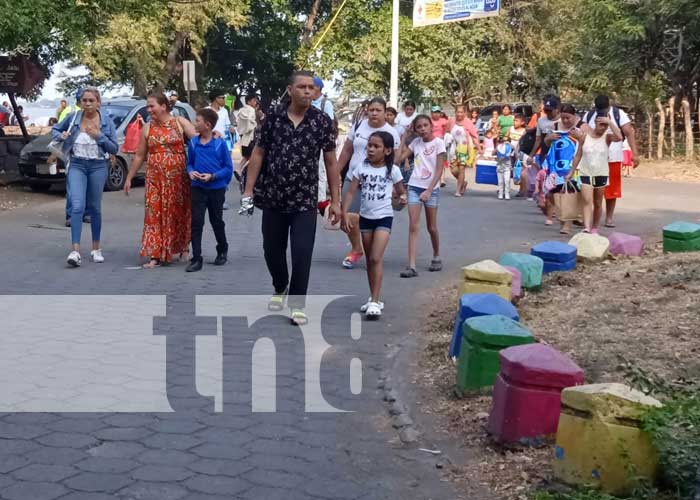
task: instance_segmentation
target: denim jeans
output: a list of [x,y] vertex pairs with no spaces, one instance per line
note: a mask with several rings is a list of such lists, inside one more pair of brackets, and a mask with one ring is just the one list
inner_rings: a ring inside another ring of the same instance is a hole
[[[68,176],[66,176],[65,184],[66,194],[66,202],[65,211],[67,220],[70,220],[71,216],[72,208],[72,203],[70,193],[70,186]],[[89,217],[90,213],[88,207],[86,207],[84,215]]]
[[70,198],[71,210],[70,214],[71,224],[71,236],[73,244],[79,244],[81,239],[82,225],[82,220],[86,210],[91,214],[91,221],[92,241],[99,241],[101,230],[101,206],[102,196],[108,173],[108,160],[89,160],[71,157],[67,180],[70,186],[68,193]]

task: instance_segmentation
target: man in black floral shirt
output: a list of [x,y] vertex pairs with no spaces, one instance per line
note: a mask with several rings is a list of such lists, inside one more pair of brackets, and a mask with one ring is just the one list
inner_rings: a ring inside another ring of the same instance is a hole
[[[281,311],[288,294],[292,322],[300,326],[309,322],[303,310],[307,291],[316,231],[318,191],[318,163],[322,150],[331,192],[331,218],[333,222],[340,220],[341,212],[339,200],[340,178],[336,163],[335,144],[336,137],[332,120],[324,113],[311,105],[314,88],[313,73],[298,71],[291,76],[287,90],[291,102],[279,106],[266,118],[248,166],[246,186],[242,201],[245,205],[254,194],[254,205],[263,210],[262,225],[264,253],[275,291],[268,305],[271,311]],[[288,240],[291,240],[292,271],[290,280],[286,255]]]

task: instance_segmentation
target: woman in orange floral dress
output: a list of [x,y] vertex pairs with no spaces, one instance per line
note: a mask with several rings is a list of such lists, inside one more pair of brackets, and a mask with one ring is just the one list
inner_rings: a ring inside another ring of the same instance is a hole
[[162,93],[150,93],[147,99],[147,108],[152,120],[143,127],[138,150],[131,164],[124,188],[128,196],[133,178],[147,157],[147,165],[145,187],[145,212],[141,251],[141,256],[149,258],[149,262],[144,264],[144,268],[152,268],[170,263],[175,255],[179,255],[180,260],[186,260],[191,236],[191,192],[190,179],[186,171],[186,141],[196,134],[193,125],[185,118],[171,116],[168,99]]

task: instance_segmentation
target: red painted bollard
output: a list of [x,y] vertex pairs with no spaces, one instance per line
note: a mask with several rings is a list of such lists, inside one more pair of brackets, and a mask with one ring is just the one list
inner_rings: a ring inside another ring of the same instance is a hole
[[493,395],[493,404],[489,422],[489,431],[498,442],[523,442],[528,444],[539,438],[556,434],[561,408],[561,392],[564,388],[584,384],[584,372],[569,357],[544,344],[530,344],[507,348],[499,353],[501,371],[496,379]]

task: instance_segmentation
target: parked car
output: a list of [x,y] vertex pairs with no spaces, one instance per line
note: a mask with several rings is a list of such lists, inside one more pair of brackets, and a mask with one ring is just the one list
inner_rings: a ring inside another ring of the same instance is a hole
[[[493,104],[486,106],[480,111],[476,124],[480,139],[482,139],[489,125],[489,122],[492,117],[493,111],[497,110],[501,114],[504,104]],[[534,112],[532,105],[524,103],[515,103],[509,104],[513,114],[523,114],[525,117],[525,123],[527,124]]]
[[[21,150],[18,165],[20,174],[33,191],[47,192],[53,184],[65,184],[65,166],[61,160],[50,162],[50,152],[48,148],[52,138],[50,133],[34,139]],[[101,113],[106,113],[112,118],[117,132],[117,136],[120,146],[124,143],[126,127],[136,119],[137,115],[141,115],[146,123],[150,120],[146,107],[146,101],[140,98],[131,98],[127,97],[106,100],[102,102],[100,109]],[[121,147],[116,156],[116,161],[110,165],[105,188],[109,191],[119,190],[123,188],[128,170],[134,155],[122,152]],[[176,116],[183,116],[194,123],[195,111],[189,104],[177,103],[171,112]],[[136,175],[145,176],[145,166]]]

